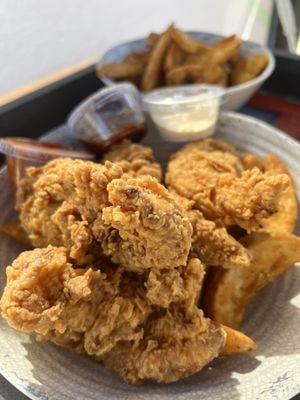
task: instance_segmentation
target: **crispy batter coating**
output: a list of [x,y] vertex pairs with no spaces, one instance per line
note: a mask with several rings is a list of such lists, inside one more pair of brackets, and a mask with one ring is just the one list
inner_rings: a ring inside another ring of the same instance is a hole
[[220,266],[226,269],[229,268],[241,268],[248,267],[250,263],[251,257],[250,253],[236,240],[230,235],[224,227],[220,228],[212,221],[206,220],[199,210],[190,210],[188,213],[189,218],[193,228],[191,256],[198,257],[207,265],[214,266]]
[[13,328],[25,332],[37,332],[39,340],[50,340],[59,345],[66,346],[77,352],[84,352],[101,357],[119,341],[126,340],[133,340],[141,336],[141,324],[150,312],[150,306],[145,299],[145,290],[138,280],[130,280],[125,276],[123,268],[105,268],[100,270],[86,269],[74,269],[72,264],[68,262],[67,252],[65,248],[48,247],[22,253],[7,270],[7,284],[1,300],[2,315]]
[[261,170],[275,176],[281,174],[286,174],[288,178],[288,186],[281,196],[279,202],[278,211],[273,215],[262,222],[263,226],[263,230],[270,232],[275,231],[289,232],[292,233],[295,227],[298,215],[298,203],[293,180],[288,169],[280,159],[275,156],[271,155],[268,156],[263,160],[252,154],[246,154],[243,159],[243,162],[246,168],[251,168],[256,165]]
[[116,163],[122,167],[123,171],[133,177],[137,177],[143,175],[149,175],[155,177],[159,182],[162,178],[162,174],[161,167],[156,161],[153,154],[153,150],[149,147],[135,143],[133,143],[128,140],[124,140],[119,144],[112,146],[110,150],[105,153],[103,157],[103,162],[107,160]]
[[[204,317],[202,311],[196,307],[195,302],[199,292],[199,279],[203,274],[203,268],[199,260],[190,260],[186,269],[182,274],[182,281],[174,291],[168,287],[174,283],[164,281],[163,286],[169,294],[168,308],[160,307],[158,299],[154,294],[147,296],[147,288],[143,283],[142,275],[124,271],[121,267],[102,267],[98,271],[92,268],[75,269],[68,259],[68,253],[65,248],[48,246],[47,248],[24,252],[7,269],[7,284],[0,303],[2,315],[13,328],[25,332],[36,332],[39,340],[50,340],[59,345],[65,346],[76,352],[92,355],[103,362],[110,369],[120,374],[126,382],[135,384],[147,379],[153,379],[159,382],[170,382],[199,371],[202,367],[214,358],[224,346],[226,335],[222,329]],[[162,292],[158,289],[157,296]]]
[[184,212],[171,197],[166,189],[153,178],[144,176],[134,179],[124,175],[121,166],[106,161],[105,165],[69,159],[57,159],[40,168],[32,168],[28,170],[29,177],[24,180],[18,193],[17,208],[20,212],[21,223],[34,246],[41,247],[49,244],[62,245],[70,249],[70,255],[77,265],[84,265],[99,257],[103,253],[107,256],[112,256],[113,261],[121,264],[128,269],[139,269],[162,266],[167,267],[185,265],[189,251],[191,240],[191,226]]
[[104,165],[89,162],[64,158],[54,160],[41,167],[28,169],[28,177],[22,181],[18,190],[16,207],[19,211],[21,224],[35,247],[43,247],[49,244],[57,246],[63,245],[70,249],[70,256],[80,264],[84,264],[89,261],[94,252],[99,253],[100,245],[95,242],[91,228],[92,224],[97,223],[102,217],[102,208],[109,205],[108,201],[107,184],[115,178],[121,177],[123,172],[120,166],[108,162]]
[[109,195],[109,201],[112,205],[103,209],[103,218],[104,226],[100,225],[99,230],[94,232],[96,238],[101,242],[104,253],[112,259],[115,263],[124,265],[133,270],[152,267],[159,268],[172,268],[176,266],[185,265],[191,244],[192,227],[184,211],[174,200],[166,188],[159,184],[156,179],[149,176],[144,176],[140,178],[123,178],[112,181],[107,187]]
[[233,148],[225,143],[210,139],[189,144],[172,156],[168,166],[168,170],[166,178],[167,184],[179,194],[195,201],[195,205],[203,214],[206,218],[214,221],[218,224],[223,226],[238,225],[248,231],[258,229],[262,219],[277,212],[280,196],[287,185],[288,179],[285,174],[273,176],[263,173],[256,168],[251,170],[243,171],[243,167]]
[[187,266],[174,269],[154,269],[150,271],[148,278],[145,284],[147,291],[146,295],[151,304],[164,308],[168,308],[172,302],[184,302],[186,307],[186,312],[193,310],[194,306],[198,304],[199,299],[201,292],[205,272],[204,267],[200,260],[196,258],[192,258],[188,262]]
[[196,372],[218,355],[220,350],[224,346],[225,338],[224,331],[215,325],[212,321],[205,319],[201,310],[195,308],[195,312],[192,317],[187,320],[184,312],[177,308],[171,309],[153,316],[153,318],[149,318],[145,327],[145,339],[137,346],[133,346],[129,343],[123,344],[118,344],[107,356],[105,364],[110,370],[115,371],[120,374],[127,383],[139,383],[146,379],[152,379],[158,382],[173,382]]
[[189,200],[184,197],[179,195],[175,192],[171,191],[171,192],[175,199],[186,211],[193,228],[191,252],[191,256],[199,258],[205,265],[212,266],[219,266],[225,268],[234,268],[247,267],[250,263],[251,258],[249,253],[234,237],[230,235],[224,227],[219,227],[212,221],[205,219],[203,215],[199,210],[193,209],[194,202]]

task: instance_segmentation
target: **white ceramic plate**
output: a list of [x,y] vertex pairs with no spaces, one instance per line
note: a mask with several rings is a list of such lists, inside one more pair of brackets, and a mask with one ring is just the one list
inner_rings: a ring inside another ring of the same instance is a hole
[[[116,376],[106,371],[103,367],[87,357],[73,355],[67,351],[49,343],[37,344],[33,337],[13,331],[0,317],[0,372],[16,387],[32,399],[45,400],[130,400],[134,399],[143,400],[236,400],[289,400],[300,391],[300,264],[276,281],[259,294],[250,308],[242,329],[256,340],[259,347],[255,353],[243,356],[234,356],[216,360],[198,374],[176,383],[163,385],[148,383],[139,387],[129,387]],[[233,113],[226,113],[221,116],[218,135],[236,145],[239,149],[253,152],[261,155],[272,153],[280,157],[288,166],[292,172],[297,186],[297,193],[300,198],[300,176],[299,172],[300,144],[272,127],[252,118]],[[5,268],[18,254],[23,248],[6,237],[0,236],[1,267],[0,282],[2,290],[5,283]],[[0,173],[0,223],[10,220],[13,213],[13,198],[7,187],[6,173],[3,169]],[[153,145],[160,160],[165,162],[168,155],[179,146],[161,141],[160,137],[152,132],[145,141]],[[50,135],[50,139],[58,141],[66,138],[64,128]],[[298,221],[297,232],[300,235],[300,225]]]
[[[237,110],[245,104],[255,92],[257,92],[266,79],[271,75],[275,67],[275,60],[273,55],[269,49],[251,41],[243,41],[243,42],[239,51],[242,55],[247,56],[258,53],[267,55],[269,59],[269,63],[263,72],[258,76],[248,82],[230,87],[225,89],[225,97],[226,101],[223,106],[223,110]],[[98,67],[104,64],[108,64],[114,62],[121,62],[129,54],[133,52],[140,52],[144,50],[147,43],[147,39],[137,39],[139,40],[130,41],[116,46],[107,51],[102,57],[98,65]],[[222,38],[222,36],[210,33],[200,32],[188,32],[189,34],[205,43],[211,44]],[[101,79],[106,83],[110,85],[113,81],[106,78]]]

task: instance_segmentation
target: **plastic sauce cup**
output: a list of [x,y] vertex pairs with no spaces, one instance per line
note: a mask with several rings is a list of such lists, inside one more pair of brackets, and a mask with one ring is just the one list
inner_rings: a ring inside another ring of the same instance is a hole
[[52,159],[62,157],[78,158],[80,159],[89,160],[94,158],[94,154],[85,151],[66,149],[56,144],[49,143],[18,137],[6,137],[0,139],[0,153],[5,154],[9,180],[15,190],[18,186],[19,182],[26,174],[26,168],[33,166],[41,166]]
[[218,86],[201,84],[192,84],[190,85],[179,86],[154,90],[147,94],[143,95],[143,104],[144,108],[149,114],[152,121],[160,133],[166,140],[175,142],[192,141],[205,138],[212,135],[215,130],[219,115],[220,107],[223,101],[225,91]]
[[133,140],[138,140],[142,138],[146,132],[146,122],[141,105],[139,92],[134,85],[127,83],[123,83],[114,85],[101,89],[85,100],[77,107],[73,111],[70,115],[67,121],[68,126],[77,139],[86,145],[96,153],[103,153],[109,146],[126,138]]

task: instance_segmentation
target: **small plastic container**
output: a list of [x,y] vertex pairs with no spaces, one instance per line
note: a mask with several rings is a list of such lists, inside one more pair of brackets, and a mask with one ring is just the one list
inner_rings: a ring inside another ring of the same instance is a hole
[[89,160],[94,158],[94,154],[85,151],[66,149],[56,144],[44,142],[18,137],[5,137],[0,139],[0,153],[5,154],[9,179],[11,184],[14,189],[18,188],[19,181],[25,176],[27,167],[34,166],[40,166],[52,159],[62,157],[78,158],[80,159]]
[[223,101],[224,95],[224,90],[218,86],[202,84],[187,85],[158,89],[153,91],[143,96],[143,104],[145,111],[149,112],[152,121],[160,133],[166,140],[175,142],[192,141],[205,138],[212,135],[214,133],[219,115],[220,107]]
[[86,145],[93,151],[100,154],[113,144],[118,142],[126,138],[136,141],[142,138],[146,132],[146,123],[144,114],[141,106],[140,95],[135,86],[129,83],[123,83],[121,84],[116,84],[100,90],[85,100],[77,107],[73,111],[70,115],[67,121],[68,126],[78,140]]

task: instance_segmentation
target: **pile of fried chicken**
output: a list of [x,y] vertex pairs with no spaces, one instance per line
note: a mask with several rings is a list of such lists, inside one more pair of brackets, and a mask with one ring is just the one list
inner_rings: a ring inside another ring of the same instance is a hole
[[11,327],[23,332],[36,333],[38,341],[48,340],[82,354],[87,354],[102,362],[108,369],[117,373],[128,383],[137,384],[149,379],[159,382],[171,382],[195,373],[216,357],[231,354],[239,354],[256,348],[256,344],[249,337],[234,329],[240,326],[246,307],[257,292],[300,259],[300,239],[292,234],[297,217],[297,201],[292,180],[285,166],[273,155],[263,160],[251,154],[240,156],[232,146],[222,141],[209,139],[188,144],[171,157],[163,184],[161,167],[154,159],[152,149],[126,141],[114,146],[105,154],[101,163],[63,158],[54,160],[41,167],[30,167],[18,189],[16,206],[20,218],[19,225],[6,225],[6,232],[30,244],[33,250],[23,252],[7,269],[7,283],[1,299],[1,313]]

